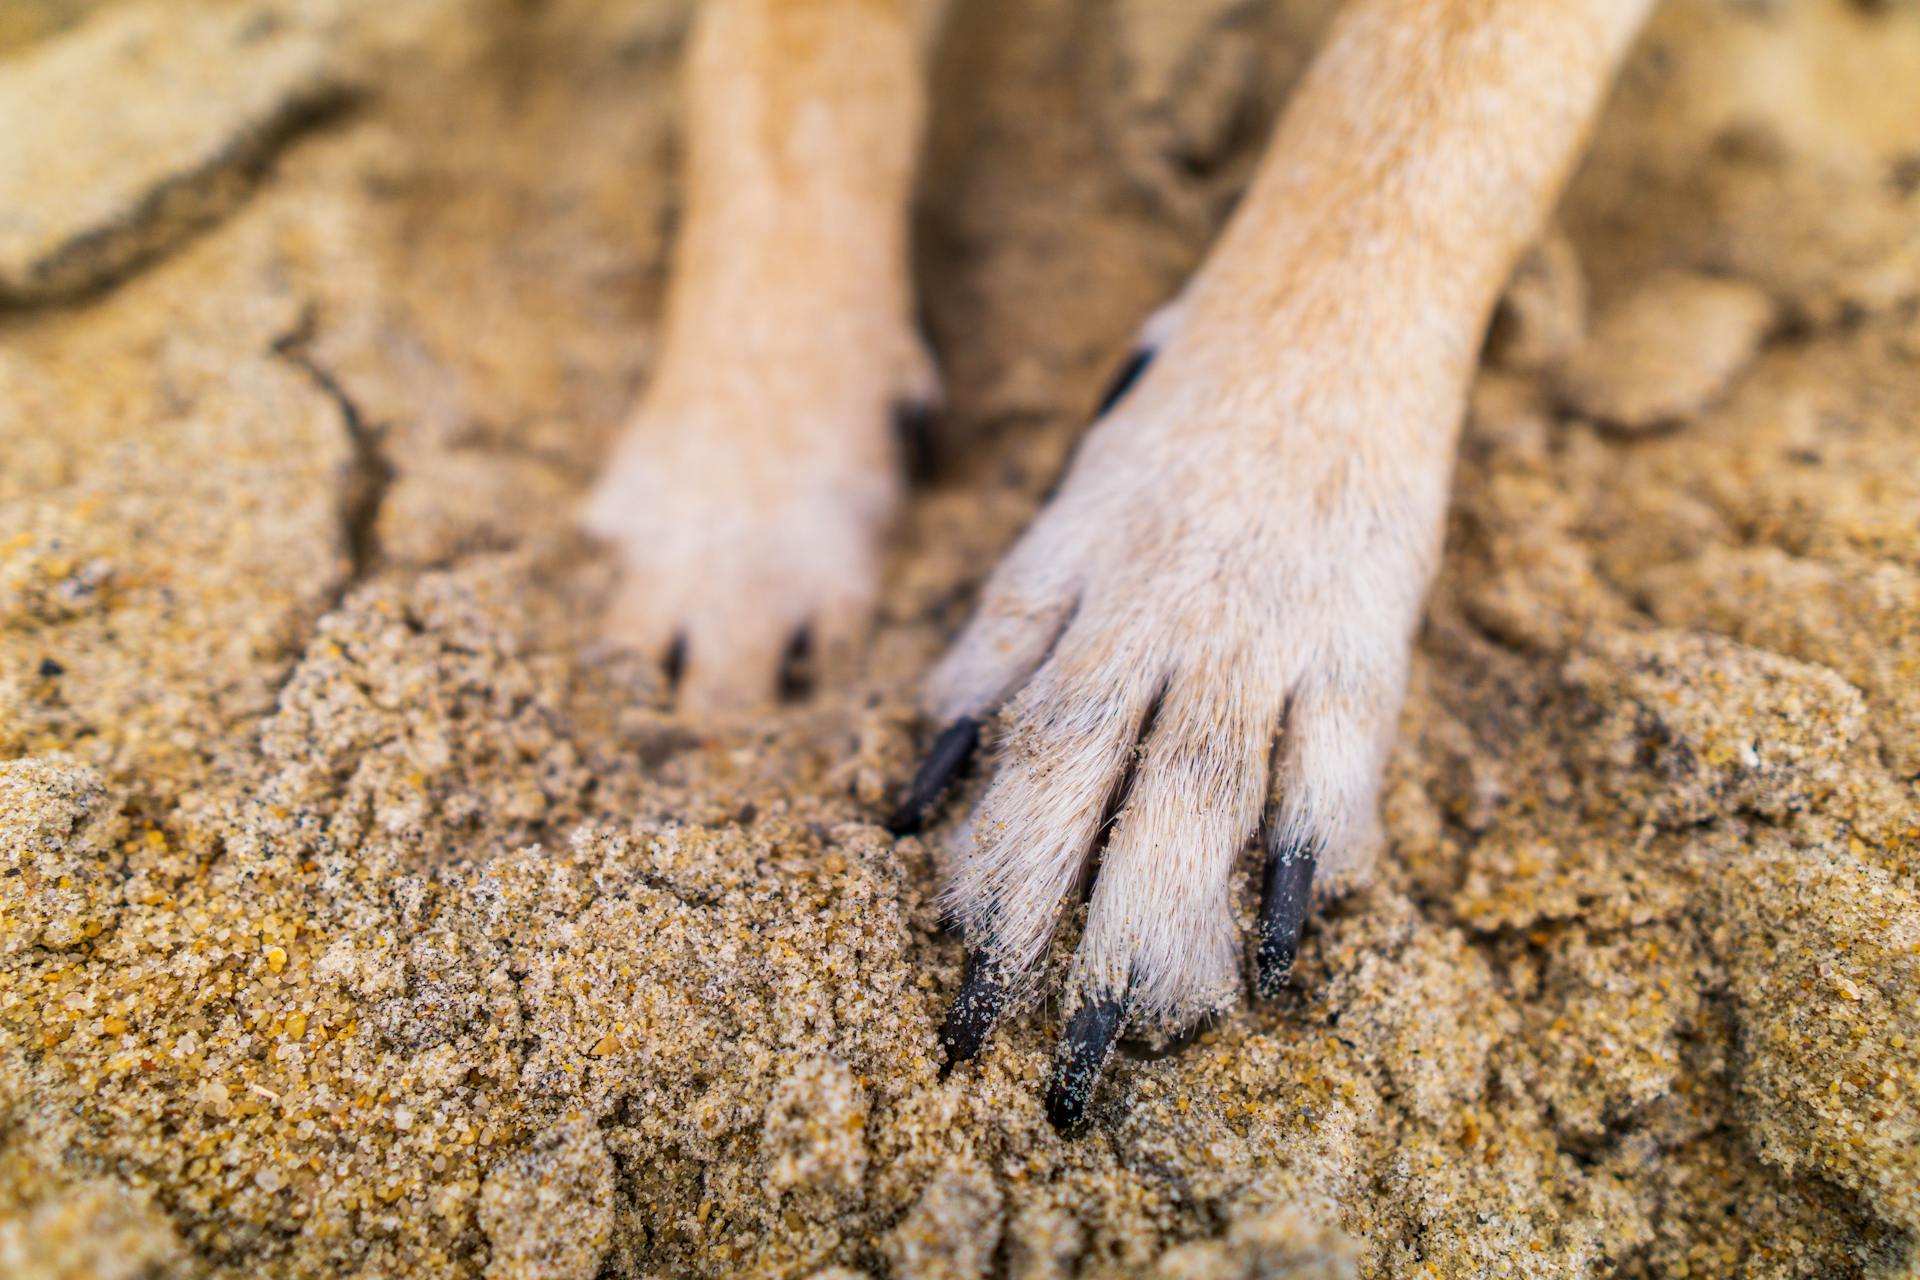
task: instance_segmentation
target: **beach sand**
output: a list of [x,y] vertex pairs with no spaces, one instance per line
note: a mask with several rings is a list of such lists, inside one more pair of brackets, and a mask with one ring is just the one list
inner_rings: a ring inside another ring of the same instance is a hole
[[856,687],[724,725],[676,720],[652,671],[597,639],[611,568],[569,518],[647,373],[675,208],[676,58],[685,8],[646,0],[217,0],[151,5],[12,0],[0,29],[0,694],[0,1273],[10,1277],[793,1276],[1021,1277],[1899,1276],[1920,1258],[1920,7],[1818,0],[1671,0],[1639,44],[1561,211],[1500,308],[1465,428],[1453,519],[1383,800],[1390,845],[1378,878],[1308,928],[1293,994],[1274,1008],[1239,1007],[1181,1046],[1130,1046],[1108,1069],[1084,1137],[1056,1137],[1039,1103],[1059,1009],[1029,1008],[944,1081],[935,1031],[960,969],[933,902],[959,803],[922,839],[893,840],[879,825],[927,738],[911,696],[993,562],[1036,508],[1139,320],[1173,293],[1217,226],[1333,6],[1312,0],[974,0],[943,45],[918,225],[920,289],[948,388],[937,478],[917,492],[895,546],[872,661]]

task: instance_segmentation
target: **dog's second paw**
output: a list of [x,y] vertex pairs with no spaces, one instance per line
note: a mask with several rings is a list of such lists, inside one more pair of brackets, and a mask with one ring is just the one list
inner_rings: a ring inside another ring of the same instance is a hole
[[583,511],[583,525],[618,550],[622,574],[606,621],[609,638],[663,662],[681,708],[697,715],[746,708],[770,701],[798,665],[818,683],[838,683],[855,666],[870,621],[883,537],[903,488],[897,422],[920,414],[932,395],[931,365],[916,357],[910,377],[867,355],[801,348],[748,362],[709,362],[696,371],[669,367],[656,382]]
[[1452,441],[1444,383],[1403,375],[1343,381],[1352,365],[1333,350],[1260,364],[1245,342],[1175,339],[1089,434],[1061,490],[989,581],[976,614],[930,681],[929,711],[949,725],[908,800],[905,826],[914,823],[995,709],[1001,725],[996,773],[957,841],[945,901],[970,943],[969,973],[943,1033],[950,1064],[975,1054],[999,1013],[1030,983],[1064,910],[1097,866],[1069,986],[1075,997],[1047,1105],[1056,1126],[1077,1123],[1113,1040],[1130,1023],[1169,1031],[1234,1002],[1241,991],[1241,940],[1233,909],[1233,867],[1258,829],[1267,843],[1264,894],[1253,948],[1256,993],[1272,997],[1287,983],[1308,903],[1363,871],[1377,842],[1376,787],[1403,697],[1409,650],[1440,541]]

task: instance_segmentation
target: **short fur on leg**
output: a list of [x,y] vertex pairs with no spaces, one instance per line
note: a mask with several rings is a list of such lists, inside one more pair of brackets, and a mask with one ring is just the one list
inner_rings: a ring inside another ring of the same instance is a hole
[[[1285,113],[1249,192],[1193,282],[1152,361],[1088,434],[1062,487],[986,586],[978,612],[929,681],[927,707],[942,723],[999,712],[1001,744],[993,778],[955,847],[944,905],[1011,982],[1032,975],[1099,846],[1097,875],[1070,982],[1082,1010],[1123,1006],[1134,1025],[1182,1026],[1239,998],[1241,944],[1231,910],[1233,866],[1260,824],[1274,760],[1279,805],[1271,836],[1288,893],[1323,897],[1366,876],[1378,844],[1377,786],[1404,692],[1410,648],[1439,551],[1457,426],[1482,331],[1498,290],[1551,204],[1646,0],[1363,0],[1343,14]],[[1108,829],[1100,821],[1128,773],[1132,778]]]
[[608,624],[614,638],[658,658],[677,643],[684,657],[682,704],[698,712],[771,699],[783,657],[802,634],[828,680],[847,672],[861,648],[878,576],[878,548],[900,499],[902,459],[895,423],[938,397],[933,370],[914,332],[908,272],[908,206],[923,109],[924,0],[705,0],[698,6],[685,69],[688,107],[682,228],[675,244],[660,359],[642,401],[583,514],[586,526],[618,549],[624,571]]

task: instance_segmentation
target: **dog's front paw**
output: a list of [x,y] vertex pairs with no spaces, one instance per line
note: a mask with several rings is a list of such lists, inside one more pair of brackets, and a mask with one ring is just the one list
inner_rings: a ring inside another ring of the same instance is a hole
[[615,546],[622,572],[606,621],[609,638],[661,661],[683,709],[698,714],[747,708],[772,699],[797,660],[822,684],[841,681],[857,661],[869,623],[878,572],[878,549],[902,489],[897,423],[921,413],[932,392],[931,368],[915,349],[910,375],[850,344],[830,351],[802,346],[797,350],[662,371],[582,515],[587,529]]
[[1078,1121],[1111,1044],[1128,1024],[1174,1030],[1239,998],[1241,941],[1233,910],[1233,867],[1258,830],[1266,846],[1265,886],[1253,950],[1256,993],[1272,997],[1288,981],[1307,904],[1363,872],[1377,842],[1376,788],[1404,692],[1409,649],[1440,541],[1452,428],[1442,420],[1409,426],[1403,416],[1453,412],[1412,378],[1341,382],[1350,361],[1306,354],[1276,374],[1233,347],[1174,341],[1087,437],[1061,490],[989,581],[975,616],[931,679],[929,710],[948,727],[911,791],[901,826],[915,825],[996,709],[1000,726],[996,773],[957,841],[945,901],[969,940],[969,973],[942,1034],[950,1063],[973,1056],[998,1016],[1031,981],[1064,909],[1097,866],[1069,987],[1075,997],[1048,1099],[1048,1116],[1063,1129]]

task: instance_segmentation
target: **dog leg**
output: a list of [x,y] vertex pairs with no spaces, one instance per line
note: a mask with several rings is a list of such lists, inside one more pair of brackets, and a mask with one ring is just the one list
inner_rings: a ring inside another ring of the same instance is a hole
[[1307,904],[1364,876],[1379,840],[1375,791],[1403,697],[1409,652],[1439,551],[1457,429],[1481,334],[1498,291],[1553,201],[1646,0],[1363,0],[1342,16],[1285,113],[1244,201],[1182,298],[1150,363],[1088,434],[1060,490],[989,581],[974,618],[930,680],[928,710],[946,724],[1002,716],[998,770],[956,848],[946,900],[975,953],[945,1036],[950,1059],[967,1057],[1034,971],[1105,836],[1070,986],[1075,1002],[1047,1105],[1056,1125],[1076,1123],[1114,1038],[1127,1023],[1176,1028],[1239,998],[1241,940],[1232,915],[1231,868],[1258,828],[1271,862],[1255,949],[1255,992],[1270,996],[1286,983]]
[[624,573],[609,619],[613,637],[662,659],[674,652],[684,661],[680,700],[695,712],[747,705],[772,697],[783,658],[803,635],[827,677],[842,672],[861,646],[875,586],[878,548],[901,489],[895,415],[923,412],[936,393],[935,375],[913,328],[908,265],[909,200],[924,97],[923,47],[932,18],[925,0],[701,0],[688,50],[684,219],[674,250],[660,364],[584,514],[587,527],[617,546]]

